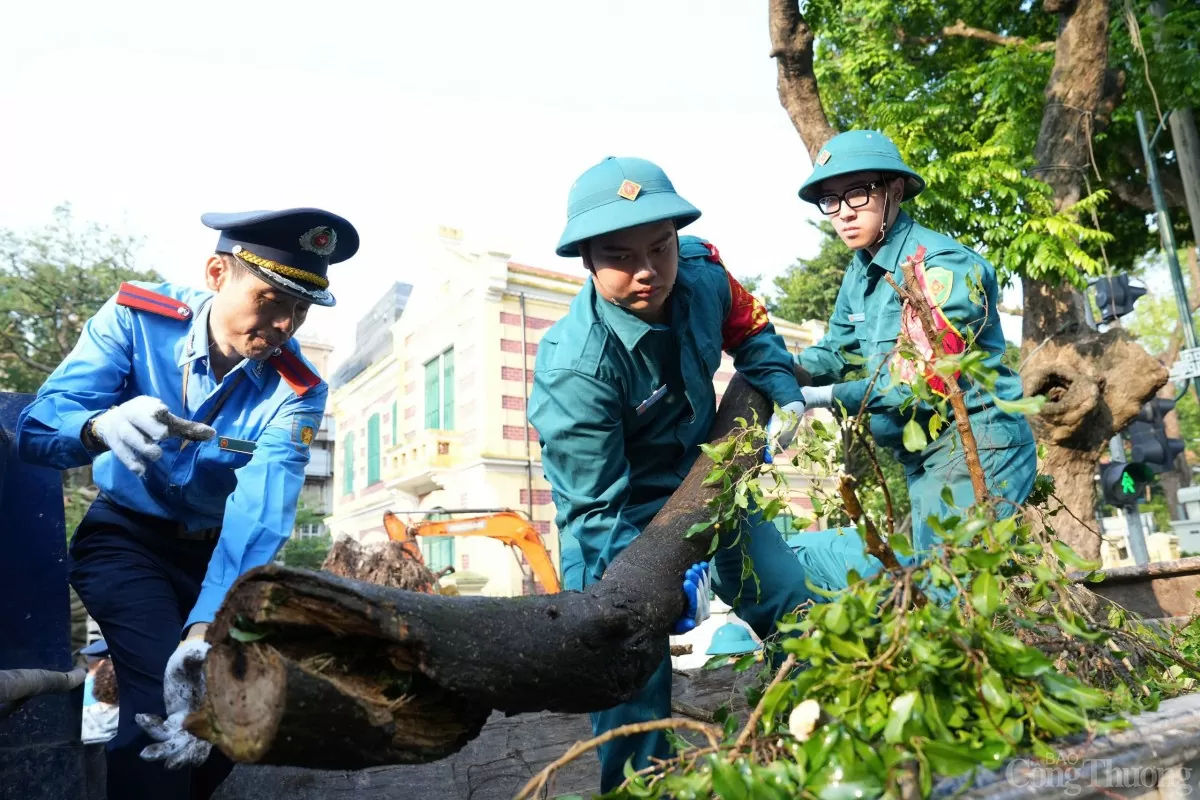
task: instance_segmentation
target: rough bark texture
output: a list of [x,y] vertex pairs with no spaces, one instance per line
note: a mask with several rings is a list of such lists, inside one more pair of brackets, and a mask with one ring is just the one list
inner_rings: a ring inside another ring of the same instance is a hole
[[1167,371],[1120,327],[1101,333],[1087,329],[1048,340],[1028,361],[1022,375],[1026,395],[1046,395],[1047,402],[1032,422],[1039,440],[1048,446],[1043,470],[1055,478],[1057,495],[1069,512],[1055,517],[1055,532],[1085,558],[1099,560],[1100,540],[1093,512],[1096,494],[1094,479],[1096,466],[1113,433],[1129,425],[1145,401],[1167,383]]
[[[1093,519],[1096,465],[1108,439],[1127,425],[1142,404],[1166,382],[1167,371],[1119,329],[1101,335],[1086,327],[1080,296],[1067,286],[1054,287],[1024,278],[1023,351],[1025,358],[1022,374],[1026,395],[1045,394],[1050,400],[1034,423],[1039,439],[1048,446],[1044,470],[1055,478],[1058,496],[1069,512],[1054,519],[1057,534],[1087,558],[1098,558],[1100,541]],[[1086,175],[1091,166],[1090,141],[1114,106],[1113,92],[1119,90],[1107,68],[1110,0],[1045,0],[1045,11],[1061,16],[1054,65],[1045,93],[1046,103],[1035,151],[1038,177],[1053,188],[1056,208],[1064,209],[1084,197]]]
[[[268,566],[247,573],[232,587],[207,636],[213,646],[206,663],[207,705],[188,719],[188,728],[215,743],[235,761],[312,766],[316,749],[325,768],[353,769],[384,763],[408,763],[446,757],[475,737],[493,709],[512,714],[544,710],[577,713],[605,709],[629,699],[643,686],[665,655],[669,630],[684,608],[679,579],[690,565],[707,557],[709,540],[683,538],[693,523],[709,519],[708,502],[717,490],[701,485],[713,465],[701,454],[682,485],[641,534],[608,568],[603,580],[584,591],[515,598],[450,597],[404,591],[318,573]],[[720,441],[736,428],[736,417],[769,416],[768,402],[738,375],[725,392],[710,439]],[[748,466],[758,454],[739,457]]]
[[802,16],[797,0],[769,0],[769,25],[772,49],[771,56],[777,60],[779,98],[809,152],[810,159],[814,159],[823,145],[837,133],[829,123],[821,103],[819,89],[814,71],[814,33]]

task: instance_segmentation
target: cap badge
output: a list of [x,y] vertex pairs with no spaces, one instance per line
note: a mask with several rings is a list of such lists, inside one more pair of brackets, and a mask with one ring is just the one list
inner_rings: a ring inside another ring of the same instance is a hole
[[331,255],[334,251],[336,246],[336,232],[325,226],[319,226],[308,231],[301,236],[299,242],[302,249],[323,256]]
[[830,160],[831,156],[830,152],[828,150],[822,149],[818,155],[817,160],[817,164],[820,166],[824,166]]
[[642,189],[641,185],[626,178],[621,185],[617,193],[619,197],[632,201],[636,199]]

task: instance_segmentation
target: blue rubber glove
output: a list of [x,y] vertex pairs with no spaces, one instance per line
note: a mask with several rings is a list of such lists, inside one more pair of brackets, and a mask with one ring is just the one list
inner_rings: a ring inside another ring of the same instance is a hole
[[678,635],[691,631],[710,616],[710,600],[711,576],[708,562],[699,562],[688,569],[685,574],[682,587],[687,601],[687,606],[683,614],[676,623],[672,633]]
[[794,401],[781,407],[777,413],[773,414],[769,421],[766,429],[767,437],[767,445],[764,457],[765,463],[773,463],[773,454],[784,451],[792,442],[806,408],[805,401]]

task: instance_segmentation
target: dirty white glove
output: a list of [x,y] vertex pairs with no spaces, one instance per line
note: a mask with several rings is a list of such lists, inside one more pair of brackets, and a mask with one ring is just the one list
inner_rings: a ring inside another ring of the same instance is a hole
[[810,408],[831,408],[833,404],[833,385],[826,385],[828,386],[816,387],[806,386],[801,389],[805,404]]
[[781,407],[779,411],[772,415],[767,426],[767,451],[768,461],[777,453],[782,452],[792,443],[801,420],[805,411],[806,405],[804,401],[793,401]]
[[161,457],[162,451],[158,443],[167,438],[177,437],[196,442],[207,441],[215,436],[215,430],[209,426],[174,416],[160,399],[142,395],[134,398],[99,415],[91,424],[91,431],[130,471],[139,476],[144,475],[148,463]]
[[189,714],[199,708],[205,696],[204,662],[211,646],[204,639],[195,638],[182,641],[168,662],[164,676],[164,698],[167,717],[165,721],[156,715],[138,714],[136,720],[143,730],[157,742],[144,748],[141,754],[142,759],[149,761],[164,761],[167,768],[198,767],[206,761],[211,751],[212,744],[195,736],[183,728],[183,722]]

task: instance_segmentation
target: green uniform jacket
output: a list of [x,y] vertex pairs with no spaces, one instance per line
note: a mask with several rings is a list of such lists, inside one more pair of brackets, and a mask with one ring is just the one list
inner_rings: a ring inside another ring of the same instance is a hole
[[649,522],[683,480],[708,437],[716,409],[713,378],[721,362],[723,342],[728,343],[737,368],[753,385],[780,406],[801,398],[790,353],[762,312],[759,331],[742,339],[748,295],[741,294],[742,305],[734,303],[736,288],[716,254],[702,239],[680,236],[679,274],[672,294],[670,325],[650,325],[598,295],[590,279],[573,302],[569,312],[545,334],[539,346],[528,418],[539,434],[544,471],[556,505],[565,588],[578,589],[600,579],[608,565]]
[[[983,257],[949,237],[919,225],[902,211],[874,259],[866,250],[857,251],[845,274],[825,338],[799,355],[798,362],[812,375],[814,385],[834,384],[833,400],[855,415],[867,397],[866,408],[871,414],[872,436],[907,462],[915,457],[902,448],[902,430],[914,410],[901,411],[901,403],[912,394],[907,385],[892,378],[885,363],[868,398],[868,387],[880,364],[886,362],[895,348],[901,326],[901,301],[883,275],[890,274],[899,285],[904,281],[901,263],[924,245],[926,273],[941,279],[941,291],[935,293],[944,316],[969,340],[974,337],[974,348],[987,352],[986,364],[1000,373],[994,395],[1006,400],[1018,400],[1023,394],[1019,377],[1001,362],[1006,346],[998,315],[998,286],[994,269]],[[994,405],[993,395],[962,379],[968,413],[982,424],[973,424],[980,448],[1002,448],[1033,441],[1025,417],[1000,412]],[[925,426],[933,411],[924,403],[916,411],[917,420]],[[866,376],[846,381],[848,374],[863,370]],[[941,438],[950,440],[954,427],[951,423]]]

